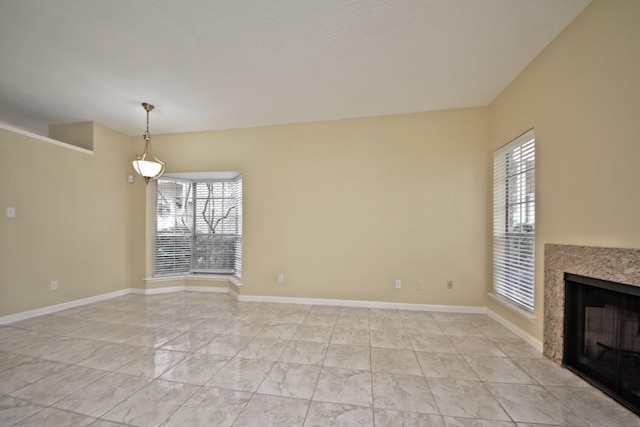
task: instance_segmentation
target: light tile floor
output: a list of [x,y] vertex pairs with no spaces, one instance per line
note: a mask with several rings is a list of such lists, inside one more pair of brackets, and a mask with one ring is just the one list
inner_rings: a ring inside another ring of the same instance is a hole
[[228,295],[184,292],[149,296],[130,295],[0,327],[0,426],[9,426],[223,426],[416,426],[445,427],[640,426],[639,418],[563,368],[557,366],[498,323],[484,315],[265,303],[239,303]]

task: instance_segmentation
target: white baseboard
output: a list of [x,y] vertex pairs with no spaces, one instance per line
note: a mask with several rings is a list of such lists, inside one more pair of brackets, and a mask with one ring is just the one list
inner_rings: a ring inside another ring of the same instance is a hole
[[144,289],[143,292],[144,295],[153,295],[169,293],[184,291],[185,287],[186,286],[175,286],[173,287],[166,287],[156,288]]
[[216,287],[194,286],[175,286],[173,287],[152,288],[148,289],[141,289],[139,293],[146,295],[152,295],[169,293],[185,291],[223,293],[228,293],[229,291],[228,287]]
[[152,295],[184,291],[201,292],[228,293],[240,302],[264,302],[313,305],[329,305],[351,307],[392,309],[399,309],[417,311],[450,312],[457,313],[486,314],[500,323],[542,353],[543,349],[542,342],[491,310],[484,307],[439,305],[370,301],[325,299],[267,296],[239,295],[234,291],[226,287],[180,286],[150,289],[130,288],[59,304],[0,317],[0,325],[7,324],[69,309],[125,295],[130,293],[146,295]]
[[[0,317],[0,325],[7,324],[48,314],[51,314],[72,308],[90,304],[129,294],[152,295],[176,292],[185,291],[217,293],[229,293],[229,289],[225,287],[184,286],[177,286],[175,287],[168,287],[151,289],[129,288],[95,296],[41,308],[22,312]],[[234,293],[237,300],[237,294]]]
[[303,298],[291,297],[267,296],[240,295],[237,301],[244,302],[264,302],[311,305],[326,305],[352,307],[389,309],[399,309],[417,311],[429,311],[448,312],[486,314],[486,307],[437,305],[372,301],[350,300],[328,299]]
[[0,325],[11,323],[61,311],[113,298],[129,294],[132,290],[128,288],[126,289],[120,290],[108,293],[54,305],[32,310],[22,312],[0,317]]
[[187,274],[187,275],[164,276],[145,278],[143,279],[147,284],[156,283],[182,281],[195,281],[218,282],[225,282],[230,283],[238,287],[242,287],[242,283],[236,276],[227,275],[195,274],[191,275]]
[[543,343],[539,340],[522,329],[507,320],[493,311],[487,308],[486,313],[487,315],[495,320],[500,323],[512,332],[524,340],[531,345],[538,351],[541,353],[543,352]]
[[237,301],[244,302],[265,302],[295,304],[328,305],[351,307],[392,309],[399,309],[417,311],[448,312],[455,313],[486,314],[501,324],[528,343],[542,354],[543,346],[542,342],[520,328],[486,307],[437,305],[387,302],[327,299],[301,298],[289,297],[267,296],[239,295]]
[[211,293],[229,293],[230,291],[228,287],[215,287],[193,286],[185,286],[184,289],[186,291],[200,292]]

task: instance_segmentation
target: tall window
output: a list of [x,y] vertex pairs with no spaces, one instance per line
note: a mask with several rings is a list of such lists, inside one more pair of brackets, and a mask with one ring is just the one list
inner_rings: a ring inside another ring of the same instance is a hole
[[231,179],[210,179],[204,180],[169,178],[164,177],[157,180],[156,207],[155,261],[154,274],[162,275],[200,273],[241,275],[242,261],[242,182],[241,175]]
[[493,253],[494,292],[523,308],[533,312],[534,304],[534,257],[535,235],[535,136],[534,131],[530,130],[504,147],[496,151],[494,155]]

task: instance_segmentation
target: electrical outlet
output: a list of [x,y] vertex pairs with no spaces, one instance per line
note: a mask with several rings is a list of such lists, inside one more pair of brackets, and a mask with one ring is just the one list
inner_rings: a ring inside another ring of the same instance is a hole
[[277,277],[277,283],[282,284],[283,284],[284,280],[284,276],[281,274],[280,273]]
[[422,291],[424,287],[424,286],[422,281],[418,281],[416,284],[416,288],[418,291]]
[[51,281],[50,286],[50,288],[53,292],[54,291],[58,290],[59,284],[59,282],[57,281]]
[[395,287],[396,289],[400,289],[401,287],[401,281],[400,279],[396,279],[395,282]]
[[452,280],[448,280],[447,283],[447,289],[453,289],[453,282]]

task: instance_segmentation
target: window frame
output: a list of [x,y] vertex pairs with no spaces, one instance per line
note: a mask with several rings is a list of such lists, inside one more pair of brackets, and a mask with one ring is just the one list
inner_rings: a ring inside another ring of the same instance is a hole
[[535,161],[536,136],[533,128],[494,152],[493,189],[493,229],[492,233],[493,253],[493,295],[527,313],[532,313],[535,308]]
[[[154,220],[153,277],[166,277],[186,275],[232,275],[240,279],[242,268],[242,174],[238,172],[213,172],[192,174],[165,174],[156,181]],[[219,268],[212,266],[211,261],[215,264],[216,259],[205,260],[203,265],[197,265],[196,257],[198,248],[205,244],[221,245],[221,249],[225,250],[221,257],[227,258]],[[231,184],[232,198],[227,194],[218,195],[208,184]],[[207,185],[208,197],[198,197],[197,186]],[[209,218],[205,217],[205,208],[211,209],[212,216],[215,202],[219,213]],[[171,195],[171,187],[163,193],[162,186],[170,187],[172,183],[176,185],[175,193]],[[233,214],[226,215],[220,210],[221,205],[216,202],[222,201],[222,210],[228,210],[232,206]],[[202,230],[205,225],[211,230],[212,225],[216,226],[210,233]],[[231,228],[225,224],[226,220],[231,215]],[[168,241],[161,247],[159,243],[162,238]],[[163,207],[162,203],[167,204],[167,199],[175,198],[169,201],[168,207]],[[221,225],[223,233],[214,231]],[[171,233],[172,228],[179,229],[176,234]],[[160,228],[161,215],[165,224]],[[169,255],[162,256],[162,248]],[[186,232],[180,233],[180,228],[184,228]],[[172,236],[176,236],[176,241],[171,241]],[[198,219],[198,214],[202,214],[203,218]],[[224,202],[233,199],[231,203]],[[164,216],[160,213],[163,208]],[[206,240],[218,240],[213,242]]]

